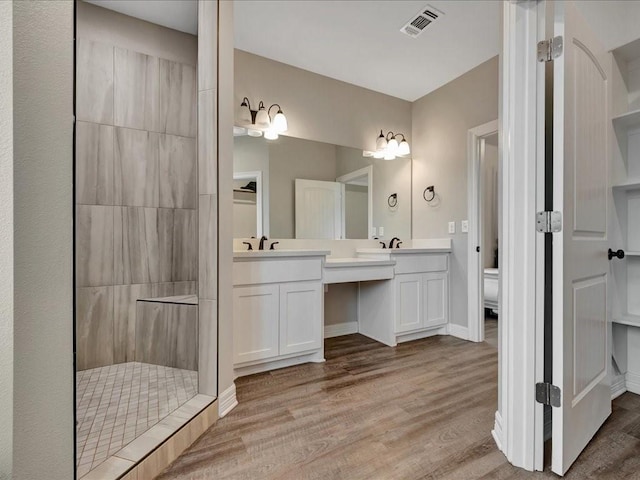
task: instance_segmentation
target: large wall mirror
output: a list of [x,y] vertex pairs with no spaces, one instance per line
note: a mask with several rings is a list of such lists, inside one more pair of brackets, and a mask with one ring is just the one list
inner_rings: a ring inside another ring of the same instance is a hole
[[286,239],[363,239],[379,237],[390,238],[394,237],[411,238],[411,158],[400,158],[390,161],[363,156],[363,150],[292,137],[282,136],[273,141],[236,132],[234,139],[234,237],[241,238],[265,236]]

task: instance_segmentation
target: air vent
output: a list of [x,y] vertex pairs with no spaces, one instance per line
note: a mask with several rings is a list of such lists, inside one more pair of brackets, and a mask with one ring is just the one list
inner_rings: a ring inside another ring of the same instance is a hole
[[444,15],[444,13],[436,9],[430,5],[428,5],[422,9],[403,26],[400,31],[410,37],[415,38],[421,34],[428,26],[432,24]]

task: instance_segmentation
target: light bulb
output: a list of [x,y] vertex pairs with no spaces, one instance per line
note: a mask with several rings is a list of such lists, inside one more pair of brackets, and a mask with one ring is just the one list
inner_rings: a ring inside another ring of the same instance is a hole
[[273,127],[268,129],[264,132],[264,135],[265,139],[270,140],[274,140],[278,139],[278,134]]
[[384,135],[383,134],[382,129],[377,139],[376,144],[376,150],[379,152],[384,150],[387,146],[387,142]]
[[269,128],[271,123],[266,109],[265,109],[263,105],[258,111],[256,117],[255,125],[262,128]]
[[239,122],[242,124],[251,124],[252,118],[251,112],[248,104],[244,99],[239,109]]
[[260,137],[262,136],[262,132],[259,130],[252,129],[248,129],[247,132],[249,136],[256,137]]
[[283,110],[278,110],[278,111],[274,118],[273,123],[273,127],[277,133],[282,133],[287,131],[288,129],[287,119],[286,118],[282,111]]
[[405,155],[409,155],[410,153],[410,147],[407,141],[406,140],[402,140],[402,141],[399,145],[397,152],[397,155],[403,156]]
[[396,154],[398,150],[399,146],[398,142],[394,136],[393,138],[392,138],[388,141],[387,146],[387,150],[389,154],[395,157]]

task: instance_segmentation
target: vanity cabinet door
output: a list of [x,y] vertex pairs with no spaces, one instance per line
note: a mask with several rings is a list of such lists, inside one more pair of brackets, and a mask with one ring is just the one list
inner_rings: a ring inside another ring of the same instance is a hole
[[322,325],[323,321],[322,284],[318,282],[296,282],[280,284],[280,355],[293,354],[321,348],[322,344]]
[[424,309],[423,300],[423,274],[399,274],[394,278],[396,292],[395,293],[395,333],[406,332],[419,329],[423,327],[423,313]]
[[444,272],[437,272],[433,273],[425,273],[422,278],[424,309],[424,317],[423,326],[426,328],[439,326],[447,323],[448,319],[449,298],[448,291],[448,273]]
[[279,354],[278,344],[279,338],[279,288],[277,284],[241,287],[234,287],[233,292],[234,334],[234,363],[236,364],[275,357]]

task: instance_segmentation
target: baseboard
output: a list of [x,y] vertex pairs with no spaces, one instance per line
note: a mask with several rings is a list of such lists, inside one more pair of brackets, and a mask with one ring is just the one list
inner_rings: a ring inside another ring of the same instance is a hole
[[627,391],[625,375],[619,375],[612,381],[611,388],[611,398],[612,400],[618,397]]
[[499,450],[504,451],[502,446],[503,444],[502,437],[503,439],[502,420],[501,415],[497,410],[495,414],[495,419],[494,428],[491,432],[495,442]]
[[632,393],[640,395],[640,375],[632,372],[627,372],[625,376],[626,390]]
[[227,415],[238,403],[236,397],[236,388],[235,383],[231,383],[233,384],[220,394],[219,399],[219,417],[221,418]]
[[469,328],[454,324],[449,323],[448,326],[449,333],[450,335],[464,340],[468,340],[469,338],[468,329]]
[[324,338],[331,338],[346,335],[358,333],[358,324],[357,320],[352,322],[348,322],[324,326]]

